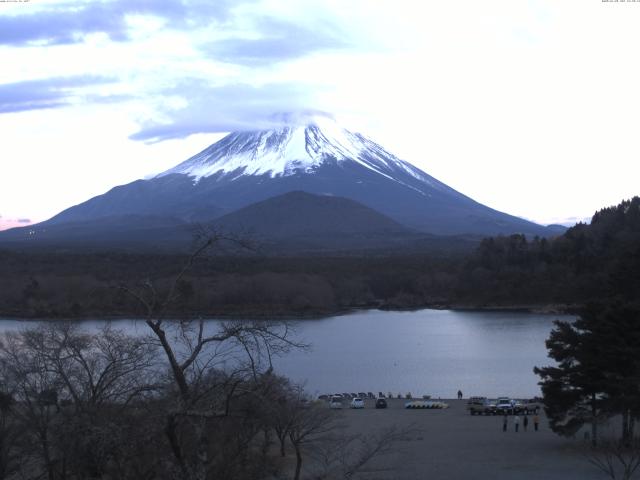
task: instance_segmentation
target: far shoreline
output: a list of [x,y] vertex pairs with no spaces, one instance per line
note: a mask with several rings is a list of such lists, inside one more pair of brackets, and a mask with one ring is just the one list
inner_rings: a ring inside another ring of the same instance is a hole
[[[579,309],[580,305],[556,304],[526,305],[479,305],[457,304],[443,304],[439,303],[413,307],[403,307],[392,305],[371,305],[323,311],[305,312],[278,312],[258,313],[254,311],[226,313],[216,312],[209,312],[201,314],[170,315],[165,319],[170,320],[186,319],[191,320],[219,320],[278,321],[297,320],[302,321],[323,319],[323,318],[344,316],[356,313],[375,310],[386,312],[415,312],[423,310],[446,310],[466,312],[483,312],[526,313],[546,315],[575,315]],[[79,322],[97,320],[107,321],[130,320],[145,321],[146,317],[133,314],[120,314],[60,315],[24,315],[14,312],[0,312],[0,321],[22,321],[26,322],[51,321],[68,321]]]

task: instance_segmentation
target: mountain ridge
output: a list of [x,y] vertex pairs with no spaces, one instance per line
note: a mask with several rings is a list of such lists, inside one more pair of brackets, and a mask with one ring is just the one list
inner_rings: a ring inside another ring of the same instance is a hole
[[[279,239],[288,238],[304,235],[358,235],[385,234],[412,235],[417,233],[387,217],[355,201],[346,198],[327,195],[316,195],[301,191],[292,191],[242,208],[214,220],[213,225],[227,230],[232,229],[238,230],[251,228],[263,235]],[[309,217],[313,217],[313,222],[309,222]]]
[[[285,254],[344,252],[372,252],[399,248],[409,250],[415,250],[421,246],[426,249],[440,249],[441,245],[431,235],[414,231],[370,208],[350,199],[328,195],[318,195],[300,191],[293,191],[254,203],[218,218],[212,222],[213,230],[243,235],[254,241],[260,250],[266,253]],[[458,239],[456,243],[461,246],[466,245],[470,248],[475,242],[470,241],[464,242]]]

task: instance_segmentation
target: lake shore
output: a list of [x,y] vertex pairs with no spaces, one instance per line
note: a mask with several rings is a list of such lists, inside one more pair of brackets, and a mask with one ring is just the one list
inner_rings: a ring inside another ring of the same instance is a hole
[[[183,315],[169,315],[168,318],[196,320],[200,318],[224,320],[310,320],[347,315],[372,310],[406,312],[413,312],[426,309],[437,310],[529,313],[542,314],[556,314],[560,315],[575,314],[581,306],[575,304],[505,305],[498,305],[444,304],[440,303],[406,307],[381,303],[373,303],[369,305],[362,305],[346,308],[331,309],[310,311],[258,311],[251,309],[245,311],[225,312],[215,311],[207,312],[197,315],[188,313]],[[53,315],[49,314],[35,315],[18,311],[0,312],[0,320],[49,321],[70,320],[74,321],[97,320],[122,320],[129,319],[144,320],[144,316],[127,313],[96,313],[80,315]]]
[[583,440],[561,438],[549,429],[544,412],[540,414],[539,432],[534,430],[531,416],[526,432],[521,422],[519,432],[515,432],[513,417],[508,417],[508,428],[506,432],[502,431],[503,416],[471,416],[466,409],[466,400],[443,400],[449,404],[448,410],[404,410],[405,399],[389,399],[389,408],[377,410],[373,405],[374,400],[366,400],[365,409],[359,410],[345,409],[339,414],[346,433],[371,435],[393,426],[399,429],[408,428],[413,430],[396,444],[393,453],[388,456],[375,459],[367,472],[366,478],[408,480],[427,478],[431,480],[473,480],[487,478],[494,480],[565,480],[569,479],[594,480],[603,478],[599,471],[589,464],[582,452],[585,445]]

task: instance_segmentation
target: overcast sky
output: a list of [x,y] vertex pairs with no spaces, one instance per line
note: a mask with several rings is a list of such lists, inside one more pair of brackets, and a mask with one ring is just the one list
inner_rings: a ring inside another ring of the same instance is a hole
[[594,211],[640,193],[640,2],[608,2],[600,0],[419,0],[218,0],[8,1],[0,1],[0,228],[42,220],[114,187],[167,169],[203,149],[229,131],[255,128],[275,113],[314,109],[332,113],[345,127],[366,134],[392,152],[454,188],[491,207],[545,224],[589,217]]

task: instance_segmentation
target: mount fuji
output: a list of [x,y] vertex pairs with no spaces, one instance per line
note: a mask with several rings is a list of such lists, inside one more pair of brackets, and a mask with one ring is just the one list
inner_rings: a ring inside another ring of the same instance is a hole
[[[46,222],[20,230],[43,233],[46,226],[50,231],[63,231],[66,225],[117,224],[126,229],[127,222],[135,222],[138,230],[147,220],[153,226],[171,221],[183,226],[195,222],[211,222],[255,203],[296,191],[322,196],[344,197],[375,211],[408,231],[440,235],[488,235],[522,233],[529,235],[549,236],[559,232],[485,206],[447,186],[408,162],[398,158],[365,136],[345,129],[326,115],[293,119],[269,130],[232,133],[180,164],[151,178],[116,187],[106,193],[63,211]],[[294,203],[298,196],[283,197]],[[279,209],[283,202],[273,202]],[[313,214],[306,221],[314,223]],[[305,215],[296,209],[296,215]]]

